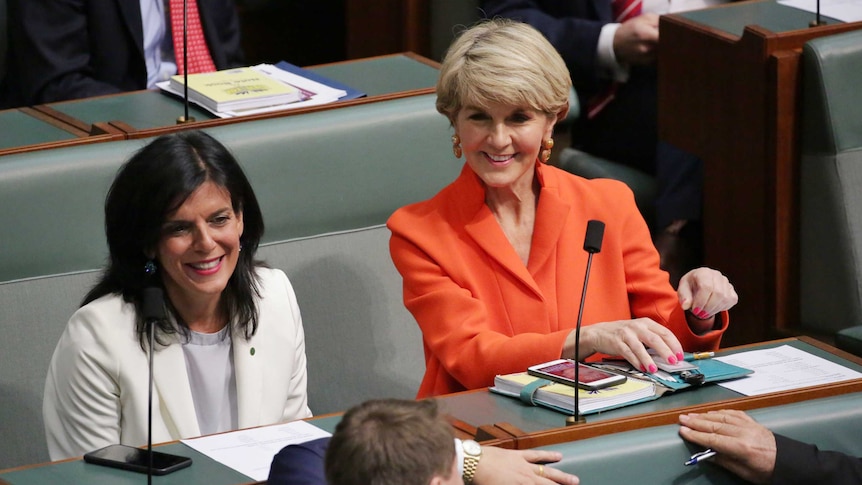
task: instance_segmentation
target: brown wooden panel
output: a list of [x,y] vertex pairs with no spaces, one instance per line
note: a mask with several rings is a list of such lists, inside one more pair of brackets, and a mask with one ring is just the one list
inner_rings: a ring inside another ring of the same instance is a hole
[[425,56],[430,56],[430,41],[429,20],[430,8],[428,0],[346,0],[346,53],[348,59],[353,59],[408,51],[412,51]]
[[862,23],[838,24],[779,33],[774,33],[756,25],[745,27],[741,38],[690,20],[680,15],[666,15],[661,18],[658,63],[658,125],[661,138],[701,157],[704,162],[704,195],[703,222],[705,263],[727,274],[740,296],[739,304],[732,311],[732,323],[723,340],[724,346],[765,340],[773,336],[779,326],[794,326],[798,321],[798,245],[796,232],[798,225],[798,136],[799,58],[801,46],[809,39],[861,28]]

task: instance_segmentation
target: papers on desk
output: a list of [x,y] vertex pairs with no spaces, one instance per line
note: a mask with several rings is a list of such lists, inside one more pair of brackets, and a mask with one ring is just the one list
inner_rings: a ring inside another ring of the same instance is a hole
[[331,436],[331,434],[305,421],[296,421],[288,423],[248,429],[181,441],[188,446],[220,463],[233,469],[257,481],[265,481],[268,477],[271,464],[274,457],[284,446],[300,443]]
[[721,361],[754,370],[753,374],[737,380],[718,384],[724,387],[747,396],[752,396],[861,378],[861,373],[788,345],[784,345],[775,348],[742,352],[714,358]]
[[[220,118],[229,118],[239,116],[281,111],[325,104],[333,102],[348,95],[347,91],[331,87],[325,84],[279,68],[270,64],[259,64],[250,68],[291,86],[301,91],[303,95],[300,101],[254,109],[226,111],[214,111],[202,105],[197,104]],[[182,98],[183,94],[182,90],[172,86],[170,81],[156,83],[157,88]]]
[[[820,15],[829,17],[846,22],[856,22],[862,20],[862,0],[820,0]],[[778,4],[814,13],[817,8],[817,0],[778,0]]]

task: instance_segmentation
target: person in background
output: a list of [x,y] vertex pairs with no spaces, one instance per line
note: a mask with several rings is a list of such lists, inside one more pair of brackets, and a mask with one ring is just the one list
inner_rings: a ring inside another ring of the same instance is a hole
[[474,442],[455,439],[451,426],[439,412],[435,400],[414,401],[393,399],[370,400],[354,407],[344,414],[332,437],[303,444],[286,446],[274,460],[267,483],[271,485],[458,485],[466,483],[482,485],[531,484],[559,484],[578,485],[577,476],[565,473],[545,464],[559,461],[562,457],[558,452],[531,450],[517,451],[479,445]]
[[588,153],[633,167],[656,177],[659,187],[654,209],[654,240],[659,250],[662,268],[668,270],[675,288],[680,277],[702,261],[701,221],[703,164],[699,158],[672,145],[658,140],[657,123],[657,72],[655,64],[659,39],[659,15],[708,7],[722,3],[727,0],[599,0],[573,1],[544,0],[484,0],[482,4],[487,17],[501,16],[528,23],[543,33],[562,56],[570,71],[582,107],[580,119],[573,125],[572,140],[574,146]]
[[571,79],[564,61],[541,33],[524,23],[498,18],[472,26],[453,42],[442,64],[437,87],[437,109],[449,119],[454,129],[453,150],[456,158],[467,158],[459,177],[431,199],[398,209],[389,219],[391,258],[403,278],[404,303],[422,329],[427,368],[418,393],[418,398],[493,385],[495,375],[525,371],[530,365],[575,355],[576,325],[588,254],[582,250],[588,220],[605,222],[603,249],[593,259],[579,348],[580,357],[622,356],[636,368],[654,373],[657,368],[646,347],[654,349],[658,358],[673,364],[683,358],[683,350],[716,349],[729,320],[726,311],[737,303],[737,294],[725,276],[708,268],[698,268],[683,275],[676,293],[659,265],[659,257],[630,189],[621,182],[605,179],[587,180],[543,163],[550,157],[554,124],[567,113]]
[[[178,73],[178,61],[182,66],[182,54],[175,55],[174,31],[178,30],[177,42],[181,42],[182,20],[178,22],[179,29],[171,29],[171,11],[182,13],[183,0],[9,0],[8,10],[10,43],[8,57],[7,75],[0,90],[0,106],[11,107],[31,105],[151,88],[158,82]],[[239,21],[234,0],[208,0],[203,2],[189,1],[189,11],[198,10],[206,51],[201,61],[189,60],[190,72],[197,72],[197,65],[206,70],[219,70],[243,65],[244,59],[240,43]],[[189,55],[197,51],[192,47],[195,29],[189,24]]]
[[254,258],[265,227],[255,195],[239,164],[225,147],[204,132],[184,131],[157,138],[132,156],[117,174],[105,201],[105,225],[110,259],[102,275],[70,319],[56,347],[50,363],[44,391],[43,412],[49,453],[52,460],[77,456],[111,444],[139,446],[147,443],[149,382],[147,323],[142,315],[142,291],[151,285],[163,289],[168,318],[155,324],[152,442],[167,441],[308,417],[305,343],[301,316],[293,289],[283,272],[266,267]]
[[724,467],[745,480],[758,484],[786,484],[853,485],[862,484],[862,459],[833,451],[821,451],[814,445],[800,442],[772,432],[742,411],[734,410],[722,410],[702,414],[690,413],[679,416],[680,428],[679,433],[683,439],[718,452],[710,461]]

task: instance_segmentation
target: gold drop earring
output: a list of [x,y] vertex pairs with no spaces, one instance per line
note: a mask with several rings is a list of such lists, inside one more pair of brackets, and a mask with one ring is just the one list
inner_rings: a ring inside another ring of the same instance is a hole
[[540,158],[543,163],[547,163],[549,161],[551,154],[551,150],[554,146],[554,142],[552,138],[547,138],[549,139],[544,140],[542,144],[542,149],[540,153]]
[[453,134],[451,139],[453,144],[452,147],[455,157],[460,159],[462,155],[462,148],[460,145],[461,141],[459,136],[457,134]]

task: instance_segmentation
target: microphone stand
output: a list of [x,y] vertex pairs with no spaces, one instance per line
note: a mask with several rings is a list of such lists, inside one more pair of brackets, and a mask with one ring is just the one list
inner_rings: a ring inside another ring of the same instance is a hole
[[141,308],[147,327],[149,343],[148,354],[149,365],[148,414],[147,451],[147,460],[148,464],[147,469],[148,485],[152,483],[153,467],[152,438],[152,411],[154,371],[154,342],[155,324],[166,317],[164,307],[164,297],[162,289],[158,287],[146,287],[142,290],[141,297]]
[[194,117],[189,116],[188,78],[188,58],[187,54],[188,46],[188,0],[184,0],[183,5],[183,58],[184,94],[183,98],[184,102],[184,115],[177,118],[177,124],[184,124],[196,121]]
[[826,22],[821,20],[820,13],[820,0],[816,0],[816,15],[815,20],[813,20],[809,23],[809,27],[815,27],[823,25],[826,25]]
[[148,463],[147,472],[147,481],[148,485],[152,484],[153,466],[152,441],[152,416],[153,384],[154,368],[153,364],[154,358],[154,333],[155,319],[148,319],[149,355],[149,379],[148,402],[148,421],[147,444]]
[[[148,353],[149,363],[148,415],[147,432],[147,484],[151,485],[154,469],[154,454],[152,450],[153,397],[154,380],[155,332],[155,326],[158,322],[163,321],[167,318],[165,310],[164,293],[160,287],[151,286],[143,288],[141,295],[141,311],[147,326],[149,345]],[[173,470],[166,471],[160,469],[159,474],[168,473]],[[168,458],[175,455],[167,455],[163,453]]]
[[600,252],[605,224],[597,220],[589,220],[587,226],[584,245],[584,250],[588,252],[588,257],[578,316],[576,323],[574,366],[574,405],[573,414],[566,417],[566,426],[570,426],[585,423],[586,419],[580,414],[579,407],[579,369],[580,365],[579,360],[579,346],[581,325],[592,260],[594,254]]

